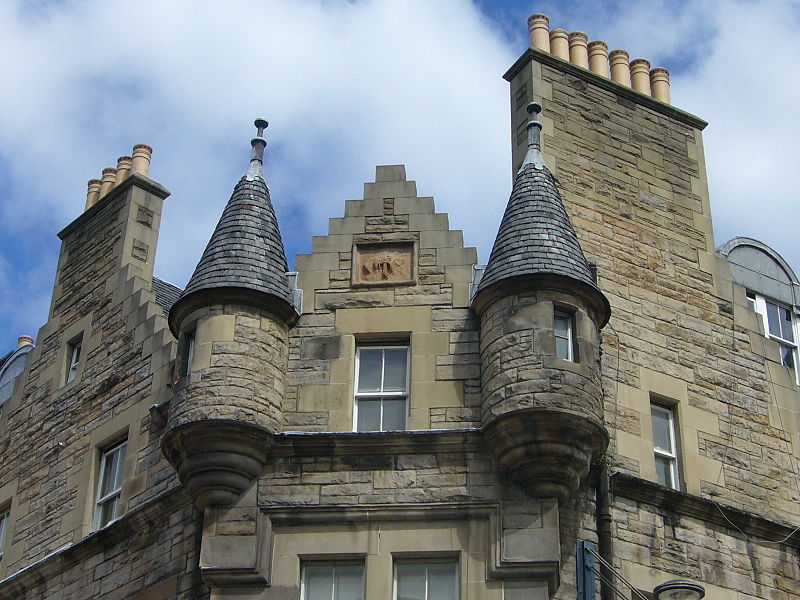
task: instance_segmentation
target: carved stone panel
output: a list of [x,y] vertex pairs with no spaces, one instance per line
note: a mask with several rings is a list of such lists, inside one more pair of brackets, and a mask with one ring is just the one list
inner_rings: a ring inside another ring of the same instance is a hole
[[356,244],[354,248],[352,283],[359,286],[411,284],[415,283],[416,274],[414,256],[414,242],[394,242],[388,243]]

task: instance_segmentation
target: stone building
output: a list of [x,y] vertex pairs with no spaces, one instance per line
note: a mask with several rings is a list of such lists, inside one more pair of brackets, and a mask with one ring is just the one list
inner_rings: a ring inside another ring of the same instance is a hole
[[510,82],[514,183],[488,265],[478,268],[476,253],[399,166],[379,166],[362,199],[349,201],[290,274],[263,169],[263,121],[252,144],[252,157],[184,291],[152,276],[161,212],[168,190],[147,177],[151,148],[142,145],[90,183],[86,211],[59,233],[62,244],[49,316],[32,346],[27,339],[0,364],[0,599],[412,599],[511,600],[579,597],[585,560],[603,564],[603,597],[647,597],[658,584],[680,577],[704,585],[707,599],[786,599],[798,597],[800,398],[798,391],[798,279],[777,253],[753,239],[737,238],[715,250],[701,134],[706,122],[669,104],[668,73],[581,33],[549,28],[547,18],[536,14],[529,22],[532,44],[504,76]]

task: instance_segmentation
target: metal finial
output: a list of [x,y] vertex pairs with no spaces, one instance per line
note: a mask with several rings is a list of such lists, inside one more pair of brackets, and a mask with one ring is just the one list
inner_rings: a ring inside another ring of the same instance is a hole
[[253,122],[257,130],[257,136],[251,140],[252,149],[250,163],[246,176],[247,180],[252,180],[258,177],[263,179],[263,169],[262,171],[264,150],[267,144],[266,140],[263,137],[264,130],[268,127],[268,122],[262,118],[258,118]]
[[532,102],[527,105],[526,109],[529,115],[529,120],[527,124],[528,138],[528,150],[519,171],[521,171],[528,165],[532,165],[539,170],[545,166],[544,159],[541,150],[541,136],[542,124],[537,118],[542,110],[541,105],[536,102]]
[[258,118],[254,120],[254,124],[257,129],[257,137],[263,137],[263,131],[269,126],[268,121],[262,118]]

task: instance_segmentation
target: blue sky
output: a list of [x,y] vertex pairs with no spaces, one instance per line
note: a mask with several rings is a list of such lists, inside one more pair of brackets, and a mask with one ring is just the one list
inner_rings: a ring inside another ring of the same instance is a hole
[[704,135],[717,246],[738,234],[758,238],[777,250],[799,271],[795,178],[800,121],[795,115],[800,83],[795,76],[800,36],[800,4],[794,0],[614,2],[418,0],[231,0],[224,5],[186,0],[82,1],[8,0],[0,4],[0,326],[0,349],[13,347],[19,334],[35,335],[47,316],[60,241],[55,234],[84,210],[86,182],[142,141],[155,147],[150,176],[170,190],[163,217],[155,274],[180,286],[186,282],[237,179],[246,170],[253,117],[263,116],[270,121],[265,169],[290,259],[310,249],[311,236],[326,233],[328,217],[341,216],[345,199],[360,198],[362,182],[372,180],[375,164],[405,164],[421,195],[434,195],[438,211],[450,213],[451,227],[464,229],[465,244],[478,246],[481,261],[487,258],[511,186],[507,86],[500,76],[527,47],[526,17],[535,11],[549,14],[552,26],[581,31],[672,70],[672,103],[711,122]]

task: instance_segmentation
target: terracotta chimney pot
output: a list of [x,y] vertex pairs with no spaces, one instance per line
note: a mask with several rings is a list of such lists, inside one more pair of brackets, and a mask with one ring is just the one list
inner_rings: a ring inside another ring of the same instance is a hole
[[626,50],[620,49],[616,49],[609,53],[609,57],[611,68],[611,80],[631,88],[631,74],[629,62],[629,54]]
[[609,78],[608,45],[603,41],[598,40],[588,43],[588,55],[589,67],[592,72],[607,78]]
[[669,71],[664,68],[658,67],[650,70],[650,83],[652,96],[659,101],[666,103],[670,103],[670,90]]
[[633,89],[648,96],[651,94],[649,70],[650,72],[650,63],[647,59],[639,58],[630,62],[630,70]]
[[145,144],[138,144],[133,147],[132,156],[131,174],[138,174],[144,176],[148,175],[151,158],[153,150],[151,147]]
[[588,37],[586,33],[581,31],[576,31],[569,34],[569,49],[570,61],[574,64],[583,68],[588,69],[589,65],[587,45],[588,41]]
[[569,40],[568,42],[569,34],[565,29],[559,28],[551,30],[550,34],[550,52],[554,55],[565,60],[569,60]]
[[33,345],[35,340],[32,336],[22,335],[18,337],[18,349],[22,348],[26,346]]
[[87,190],[87,196],[85,210],[87,210],[96,203],[99,198],[99,193],[101,185],[101,181],[97,179],[92,179],[88,181]]
[[116,177],[115,182],[115,187],[121,183],[130,175],[132,159],[130,156],[122,156],[117,159]]
[[107,168],[103,169],[101,182],[99,191],[98,198],[99,199],[103,198],[113,188],[116,177],[116,168]]
[[528,20],[528,24],[531,47],[548,52],[550,52],[549,19],[545,14],[532,14]]

